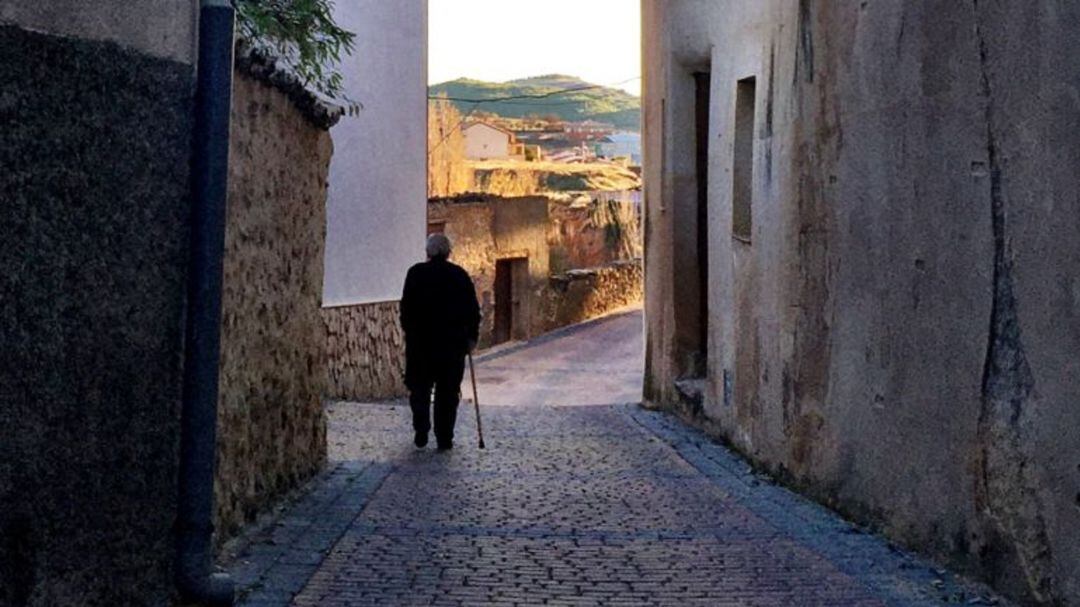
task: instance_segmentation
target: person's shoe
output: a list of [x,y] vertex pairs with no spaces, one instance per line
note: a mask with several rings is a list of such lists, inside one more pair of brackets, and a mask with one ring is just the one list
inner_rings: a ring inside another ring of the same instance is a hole
[[441,451],[445,451],[453,449],[453,445],[452,441],[439,441],[437,445],[437,449]]
[[414,443],[417,448],[424,448],[428,443],[428,434],[425,432],[416,432],[415,434]]

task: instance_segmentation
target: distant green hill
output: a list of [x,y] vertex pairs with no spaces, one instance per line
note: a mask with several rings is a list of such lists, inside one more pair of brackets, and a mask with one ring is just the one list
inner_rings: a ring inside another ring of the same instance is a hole
[[[518,118],[530,115],[555,115],[564,120],[579,121],[591,119],[612,124],[621,129],[638,131],[640,127],[640,99],[620,89],[602,87],[554,95],[541,99],[518,99],[507,101],[495,101],[482,103],[477,109],[498,114],[505,117]],[[538,95],[593,85],[578,78],[563,75],[553,74],[500,83],[493,83],[463,78],[430,86],[428,92],[433,95],[445,94],[450,97],[469,99],[486,99],[522,95]],[[469,111],[475,104],[467,102],[455,101],[457,108],[464,113]]]

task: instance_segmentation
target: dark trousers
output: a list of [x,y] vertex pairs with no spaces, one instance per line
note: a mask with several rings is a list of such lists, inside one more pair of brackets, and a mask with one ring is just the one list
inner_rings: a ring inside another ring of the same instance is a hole
[[419,433],[427,433],[431,428],[431,396],[434,389],[434,430],[437,443],[441,445],[448,445],[452,443],[460,394],[460,386],[463,378],[465,362],[463,357],[454,357],[451,361],[442,361],[438,364],[429,366],[410,381],[410,405],[412,410],[414,430]]

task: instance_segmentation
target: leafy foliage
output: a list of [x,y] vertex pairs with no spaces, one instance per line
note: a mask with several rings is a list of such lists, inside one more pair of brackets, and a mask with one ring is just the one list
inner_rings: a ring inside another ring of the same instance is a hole
[[281,58],[302,82],[322,95],[356,109],[357,104],[347,98],[343,85],[343,76],[337,68],[343,56],[353,53],[356,35],[338,26],[333,17],[334,0],[234,0],[237,11],[239,35],[256,51],[268,52]]

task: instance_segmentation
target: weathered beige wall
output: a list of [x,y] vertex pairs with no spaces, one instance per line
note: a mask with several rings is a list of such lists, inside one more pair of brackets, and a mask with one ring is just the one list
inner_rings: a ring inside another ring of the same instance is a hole
[[540,334],[544,329],[543,306],[543,293],[549,273],[548,222],[548,200],[544,197],[501,198],[496,196],[483,196],[473,202],[447,201],[428,203],[428,222],[445,224],[445,232],[454,245],[451,260],[467,270],[474,281],[483,316],[480,332],[480,348],[491,345],[494,332],[494,285],[496,261],[500,259],[528,257],[528,279],[519,292],[522,300],[520,306],[523,319],[523,333],[516,337],[522,340]]
[[[690,325],[679,304],[698,294],[679,282],[694,248],[693,189],[692,71],[711,71],[708,232],[709,335],[704,422],[755,460],[824,502],[882,529],[901,542],[937,555],[1030,602],[1080,604],[1080,436],[1080,389],[1074,381],[1080,344],[1080,202],[1080,139],[1080,71],[1080,3],[942,2],[675,2],[643,2],[645,56],[647,397],[654,403],[676,403],[674,384],[687,367],[679,357],[681,326]],[[731,177],[735,82],[757,76],[752,241],[732,239]]]
[[642,302],[644,278],[640,259],[625,261],[618,261],[592,268],[573,270],[552,276],[545,292],[545,330],[548,331],[582,322]]
[[343,118],[332,131],[337,152],[332,163],[328,204],[328,233],[324,303],[335,306],[388,301],[401,297],[401,282],[410,264],[423,260],[427,164],[426,117],[427,105],[427,0],[349,0],[334,2],[333,17],[341,27],[356,34],[354,52],[342,58],[343,88],[349,98],[363,103],[365,110]]
[[282,91],[235,70],[230,150],[230,174],[224,278],[217,474],[216,478],[217,540],[224,540],[278,497],[318,471],[325,459],[325,422],[320,401],[326,387],[326,340],[321,314],[327,173],[333,146],[327,131],[314,125]]
[[404,383],[404,336],[399,321],[400,301],[323,308],[322,313],[328,344],[328,378],[327,397],[336,400],[364,401],[390,398],[406,394]]
[[641,257],[641,242],[638,215],[631,201],[605,201],[595,200],[582,204],[551,200],[549,204],[549,243],[551,271],[557,273],[573,269],[591,268],[617,261]]
[[[622,250],[618,244],[605,243],[606,215],[588,207],[575,207],[540,196],[509,198],[490,195],[437,200],[429,203],[429,223],[440,224],[453,244],[452,260],[468,271],[475,284],[482,311],[480,347],[493,345],[495,308],[495,269],[498,259],[528,257],[528,283],[519,292],[520,306],[527,318],[523,330],[511,339],[529,339],[550,330],[596,317],[614,309],[642,301],[641,260],[619,260]],[[600,260],[594,264],[554,268],[551,260],[561,255],[561,264],[568,264],[567,250],[573,250],[575,261]],[[637,239],[637,225],[630,227],[631,239]],[[636,224],[636,215],[628,214]]]

